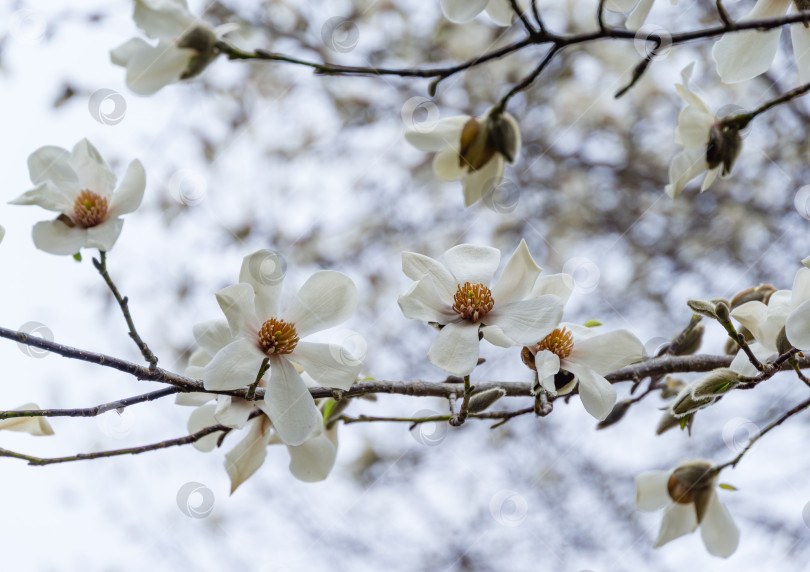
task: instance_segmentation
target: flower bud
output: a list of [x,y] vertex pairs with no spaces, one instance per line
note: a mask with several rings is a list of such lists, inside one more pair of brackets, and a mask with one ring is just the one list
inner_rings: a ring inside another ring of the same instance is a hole
[[622,419],[632,403],[632,400],[624,400],[617,403],[616,404],[606,418],[597,424],[597,429],[603,429],[616,423]]
[[715,304],[706,301],[700,300],[688,300],[687,304],[692,311],[696,313],[713,319],[717,319],[715,311]]
[[718,397],[718,395],[714,395],[697,398],[693,396],[692,391],[695,384],[693,383],[684,387],[669,406],[669,412],[675,417],[680,419],[698,410],[706,407],[712,404]]
[[724,322],[728,322],[730,319],[730,307],[728,302],[724,299],[713,299],[712,301],[715,305],[714,309],[716,317],[719,321]]
[[769,284],[762,284],[757,286],[748,288],[736,294],[731,300],[730,304],[732,309],[734,309],[741,305],[750,301],[758,301],[767,304],[772,293],[776,291],[775,287]]
[[741,150],[742,144],[742,139],[738,129],[733,126],[720,122],[715,124],[711,127],[710,131],[706,154],[706,160],[709,167],[713,169],[722,164],[723,168],[720,175],[728,175],[731,171]]
[[180,37],[177,41],[178,48],[189,48],[195,50],[198,54],[191,59],[187,68],[181,76],[181,79],[188,79],[196,76],[201,73],[216,56],[215,46],[217,39],[215,32],[209,27],[204,25],[196,25]]
[[680,419],[671,414],[669,411],[665,411],[660,420],[656,428],[656,434],[660,435],[672,428],[678,426],[680,423]]
[[714,397],[726,392],[736,386],[736,382],[739,376],[737,372],[729,368],[719,368],[710,372],[697,380],[690,385],[692,398],[698,401],[710,397]]
[[667,376],[664,386],[661,391],[661,398],[671,398],[676,396],[683,388],[686,385],[684,381],[678,378],[675,378],[671,376]]
[[700,349],[705,328],[701,322],[691,329],[672,353],[679,356],[686,355],[690,355],[695,353]]
[[478,413],[484,411],[501,398],[506,395],[506,389],[495,387],[477,393],[471,396],[468,407],[468,411],[471,413]]

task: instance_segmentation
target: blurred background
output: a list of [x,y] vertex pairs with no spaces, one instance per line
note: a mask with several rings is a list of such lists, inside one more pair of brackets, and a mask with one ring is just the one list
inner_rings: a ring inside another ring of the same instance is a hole
[[[456,114],[480,115],[536,66],[546,49],[537,46],[442,81],[435,98],[427,97],[428,80],[323,76],[287,63],[215,61],[200,77],[144,99],[128,91],[124,69],[111,65],[108,51],[136,35],[131,2],[41,0],[0,4],[0,162],[4,176],[0,220],[7,230],[0,252],[3,327],[32,329],[61,343],[140,362],[117,307],[85,253],[82,263],[35,250],[29,229],[51,213],[5,204],[30,187],[25,159],[43,144],[70,148],[84,136],[94,143],[120,177],[129,161],[139,157],[147,171],[147,193],[108,258],[109,271],[129,301],[139,331],[167,368],[182,372],[193,344],[192,324],[221,316],[213,292],[236,281],[242,257],[262,247],[279,251],[288,263],[285,285],[292,294],[315,269],[336,269],[351,275],[361,292],[360,309],[346,327],[363,335],[353,340],[365,354],[364,374],[383,380],[442,380],[447,376],[425,359],[434,331],[402,316],[395,299],[411,284],[399,269],[402,250],[437,257],[457,243],[495,245],[507,258],[523,237],[546,273],[571,272],[577,284],[564,320],[600,320],[603,329],[628,328],[653,352],[688,324],[687,298],[727,297],[761,281],[789,289],[800,260],[809,254],[808,105],[801,98],[753,121],[732,177],[698,195],[698,180],[673,202],[663,192],[675,146],[672,135],[682,103],[673,90],[685,65],[697,60],[693,86],[714,110],[751,109],[798,84],[788,33],[770,73],[742,85],[721,86],[709,56],[712,40],[676,47],[657,58],[641,81],[619,100],[613,98],[644,54],[644,42],[600,42],[563,51],[531,88],[512,99],[508,109],[521,124],[523,151],[494,196],[465,210],[460,183],[442,183],[432,172],[430,156],[406,144],[405,128]],[[15,569],[307,571],[424,570],[810,570],[810,460],[804,453],[809,417],[797,416],[763,439],[735,469],[720,476],[740,490],[720,493],[741,530],[741,546],[727,562],[708,555],[697,533],[652,550],[662,514],[635,511],[633,477],[641,471],[670,468],[685,459],[729,460],[763,426],[806,396],[807,390],[794,376],[778,376],[755,391],[733,393],[698,415],[691,437],[677,429],[655,436],[664,401],[654,394],[632,408],[620,423],[599,432],[576,396],[543,419],[525,415],[494,429],[475,419],[460,427],[368,423],[339,427],[338,463],[325,483],[305,484],[289,475],[286,449],[273,446],[263,467],[231,497],[222,456],[238,439],[207,455],[187,447],[133,456],[41,467],[1,458],[0,535],[4,566]],[[426,67],[453,65],[523,37],[522,27],[496,28],[484,15],[464,26],[442,19],[438,0],[229,2],[189,3],[210,24],[239,23],[229,40],[245,49],[262,48],[307,59],[363,66]],[[115,372],[37,352],[1,341],[0,410],[31,402],[50,408],[88,407],[159,388]],[[53,419],[56,436],[46,440],[9,432],[0,433],[0,447],[42,456],[57,456],[144,444],[185,435],[189,410],[167,399],[88,419]],[[717,23],[713,1],[657,2],[642,33],[668,34]],[[596,1],[538,1],[548,25],[556,33],[594,30]],[[436,399],[382,396],[375,402],[353,401],[346,414],[413,416],[447,412],[447,403]],[[485,344],[474,380],[530,381],[517,349],[502,350]],[[724,333],[709,323],[702,352],[722,353]],[[530,406],[529,398],[505,398],[495,408]],[[733,16],[743,16],[754,2],[729,5]],[[610,13],[608,22],[621,26],[624,17]]]

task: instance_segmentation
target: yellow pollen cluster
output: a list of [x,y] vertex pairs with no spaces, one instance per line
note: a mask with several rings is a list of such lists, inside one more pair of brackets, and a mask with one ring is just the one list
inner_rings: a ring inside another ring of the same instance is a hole
[[558,356],[561,360],[566,358],[570,355],[573,348],[573,336],[571,332],[564,328],[557,328],[550,334],[535,346],[535,353],[544,350],[550,351]]
[[288,323],[283,320],[272,318],[264,322],[259,333],[258,340],[260,348],[268,355],[290,354],[295,348],[299,340],[294,324]]
[[459,314],[462,318],[470,320],[475,323],[484,317],[494,307],[494,301],[492,297],[491,290],[486,286],[480,283],[472,284],[467,282],[463,285],[459,284],[458,289],[454,297],[454,301],[452,309]]
[[72,222],[82,227],[87,228],[93,227],[103,222],[107,219],[108,209],[108,203],[107,199],[89,190],[83,190],[76,199],[74,203]]

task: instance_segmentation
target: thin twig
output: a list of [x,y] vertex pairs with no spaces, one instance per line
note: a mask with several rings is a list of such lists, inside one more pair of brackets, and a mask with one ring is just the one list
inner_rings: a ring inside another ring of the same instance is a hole
[[32,417],[94,417],[111,410],[120,410],[132,405],[156,400],[180,392],[180,388],[174,387],[170,387],[156,391],[99,405],[87,408],[69,409],[54,409],[20,410],[0,411],[0,420],[9,418]]

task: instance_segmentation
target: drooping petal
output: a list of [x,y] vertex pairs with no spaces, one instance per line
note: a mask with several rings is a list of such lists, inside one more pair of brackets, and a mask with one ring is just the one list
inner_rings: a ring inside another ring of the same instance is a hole
[[85,138],[78,142],[73,148],[69,161],[70,166],[75,172],[79,179],[80,188],[89,190],[109,200],[115,187],[116,177],[95,147]]
[[687,149],[704,149],[709,141],[711,129],[716,120],[715,115],[705,110],[692,105],[688,105],[679,113],[678,122],[675,132],[675,141],[683,146]]
[[705,151],[701,150],[691,150],[678,153],[673,159],[670,165],[669,172],[669,177],[670,183],[666,186],[665,191],[668,196],[673,199],[677,197],[690,181],[708,169],[708,166],[705,155]]
[[801,84],[810,83],[810,31],[802,23],[791,25],[790,31],[794,54],[798,68],[799,80]]
[[473,205],[499,185],[503,178],[504,168],[504,158],[499,154],[497,154],[479,170],[468,174],[463,177],[463,188],[465,203],[465,207],[469,207]]
[[484,10],[490,0],[441,0],[441,5],[442,11],[447,19],[455,23],[464,23],[470,21],[482,11]]
[[233,336],[242,336],[247,337],[258,332],[262,322],[256,315],[254,301],[255,295],[252,287],[248,284],[241,283],[226,287],[216,293],[216,299],[227,320]]
[[294,477],[304,482],[316,482],[326,479],[335,463],[337,451],[336,434],[336,426],[329,430],[315,436],[298,446],[288,446],[288,451],[290,455],[290,463],[289,468]]
[[[42,416],[34,417],[17,417],[0,420],[0,430],[5,430],[28,433],[35,436],[46,436],[55,434],[46,417]],[[15,411],[21,411],[38,410],[41,408],[35,403],[27,403],[12,410]]]
[[601,421],[611,412],[617,400],[617,393],[615,388],[602,376],[588,368],[563,360],[561,366],[578,377],[578,389],[583,406],[590,415]]
[[281,440],[288,445],[299,445],[308,439],[316,428],[322,423],[322,416],[316,405],[303,380],[290,361],[283,357],[273,356],[271,360],[270,377],[265,392],[265,399],[262,408],[270,418]]
[[262,249],[245,257],[242,263],[239,276],[239,282],[250,284],[254,290],[256,311],[257,315],[265,319],[279,315],[279,304],[284,276],[286,271],[281,260],[275,252],[266,249]]
[[303,285],[294,298],[290,307],[284,314],[285,318],[295,324],[296,331],[300,337],[335,326],[347,320],[354,312],[358,303],[358,296],[357,289],[352,280],[345,274],[335,271],[317,271]]
[[406,318],[429,322],[436,322],[440,324],[445,324],[456,320],[460,317],[452,308],[450,304],[441,300],[436,291],[435,283],[429,277],[414,283],[409,290],[398,298],[398,303],[403,314]]
[[509,0],[490,0],[486,6],[486,12],[496,25],[501,26],[510,26],[511,24],[514,13]]
[[788,317],[785,326],[785,331],[788,341],[795,347],[802,350],[810,350],[810,300],[799,305]]
[[640,510],[649,511],[653,511],[666,507],[672,500],[668,493],[668,481],[673,471],[657,471],[644,472],[635,477],[636,493],[636,508]]
[[700,525],[702,538],[709,553],[718,557],[727,558],[736,551],[739,543],[739,530],[725,506],[720,501],[715,491],[711,496],[704,516]]
[[69,196],[58,188],[52,181],[46,180],[33,189],[29,190],[13,200],[8,204],[21,205],[36,205],[48,210],[64,213],[71,212],[74,205],[75,196]]
[[136,0],[133,16],[136,25],[150,37],[168,41],[179,37],[190,27],[194,24],[195,20],[186,7],[185,2],[174,0]]
[[[227,321],[220,319],[195,324],[193,327],[193,335],[196,341],[202,348],[208,356],[208,361],[210,361],[210,356],[214,356],[218,351],[236,340],[232,336]],[[206,365],[207,362],[199,365]],[[192,360],[188,361],[191,365]]]
[[[214,414],[216,407],[215,403],[199,407],[192,412],[187,423],[187,428],[190,435],[209,427],[221,424],[215,419]],[[210,452],[215,448],[217,443],[223,432],[218,431],[207,435],[198,440],[193,443],[194,448],[202,452]]]
[[218,395],[217,400],[216,409],[214,415],[218,423],[236,429],[242,428],[247,422],[250,415],[257,406],[253,402],[243,399],[226,395]]
[[460,164],[459,156],[457,150],[453,148],[446,148],[435,155],[433,162],[433,169],[437,176],[443,180],[448,181],[455,181],[463,178],[467,172],[466,168]]
[[463,376],[470,374],[477,365],[479,353],[478,325],[465,321],[455,323],[449,323],[440,330],[428,353],[428,359],[434,365],[454,375]]
[[300,341],[290,357],[303,367],[305,372],[311,376],[318,385],[325,387],[331,387],[346,390],[350,388],[356,379],[362,366],[361,359],[357,356],[352,356],[347,349],[338,344],[316,343]]
[[141,38],[131,38],[131,39],[111,50],[110,53],[111,62],[116,65],[127,67],[128,63],[139,53],[152,47],[151,45]]
[[542,270],[533,259],[523,238],[519,245],[508,261],[499,279],[492,289],[493,298],[500,304],[521,300],[529,296],[535,283]]
[[545,350],[540,350],[535,356],[535,365],[538,377],[544,390],[551,395],[556,395],[556,388],[554,382],[554,376],[560,371],[560,358],[552,352]]
[[87,230],[80,227],[69,227],[58,219],[53,221],[44,221],[36,223],[32,230],[32,235],[35,246],[41,250],[52,254],[63,255],[71,255],[79,252],[81,248],[85,245],[87,237]]
[[659,547],[668,542],[694,531],[698,525],[697,517],[695,508],[693,504],[682,504],[671,502],[664,512],[663,519],[657,540],[653,547]]
[[560,273],[551,275],[541,275],[537,280],[531,292],[531,297],[537,297],[548,294],[557,296],[565,305],[573,291],[575,284],[572,275]]
[[266,449],[272,435],[270,424],[265,416],[259,416],[250,423],[249,429],[244,438],[230,451],[225,456],[225,466],[231,481],[231,494],[263,464],[267,453]]
[[[768,70],[777,52],[781,28],[766,31],[752,30],[725,34],[713,47],[712,54],[717,66],[717,71],[724,83],[735,83],[748,80],[761,74]],[[759,0],[751,12],[739,21],[773,18],[785,15],[792,0]]]
[[409,252],[402,252],[402,268],[405,275],[415,281],[421,280],[424,276],[429,276],[434,283],[437,291],[448,304],[451,304],[458,285],[457,281],[444,265],[432,258],[420,254]]
[[445,263],[459,285],[468,282],[472,284],[478,283],[489,286],[500,262],[500,251],[496,248],[466,244],[461,244],[450,249],[444,253]]
[[105,252],[110,251],[120,235],[123,227],[124,221],[119,218],[109,218],[100,224],[86,229],[86,237],[85,246],[89,248],[95,248]]
[[[644,346],[636,336],[625,330],[619,330],[593,335],[589,328],[572,324],[565,325],[574,334],[574,344],[571,352],[565,361],[579,364],[588,368],[601,375],[605,375],[627,365],[640,361],[644,356]],[[589,334],[586,339],[583,335],[583,329]]]
[[495,300],[495,308],[485,317],[486,325],[499,327],[507,337],[513,341],[513,345],[528,345],[536,343],[544,338],[554,330],[560,322],[563,312],[563,306],[558,297],[551,295],[545,295],[537,298],[518,301],[500,305]]
[[[196,54],[195,50],[188,48],[179,48],[172,43],[160,43],[157,47],[144,43],[139,50],[133,51],[129,45],[125,53],[129,58],[126,65],[127,69],[126,83],[134,93],[141,95],[152,95],[168,84],[179,81],[182,75],[188,67],[192,59]],[[119,52],[115,58],[122,57]]]
[[417,149],[428,152],[437,152],[447,148],[458,149],[460,146],[461,133],[464,126],[470,118],[469,116],[457,116],[444,119],[438,121],[428,129],[424,127],[406,130],[405,135],[406,140]]
[[140,161],[136,159],[130,163],[119,187],[113,195],[110,205],[110,217],[115,217],[135,211],[140,205],[142,201],[145,189],[145,171]]
[[264,356],[255,343],[244,338],[239,338],[217,352],[209,364],[204,368],[203,375],[204,386],[206,390],[234,390],[248,386],[254,382],[261,366]]

